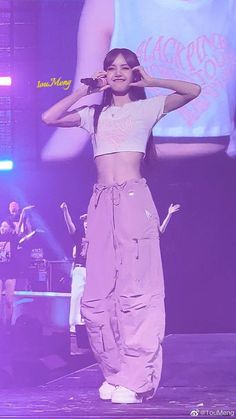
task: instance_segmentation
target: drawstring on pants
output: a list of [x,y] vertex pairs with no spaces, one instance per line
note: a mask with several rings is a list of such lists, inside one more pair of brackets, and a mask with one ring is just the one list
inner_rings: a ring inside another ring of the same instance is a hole
[[[121,197],[120,195],[120,191],[123,191],[125,187],[127,184],[127,182],[123,182],[122,184],[117,184],[117,183],[110,185],[104,185],[96,184],[94,185],[95,201],[95,209],[96,209],[99,203],[101,197],[104,192],[108,191],[109,195],[110,194],[112,206],[112,218],[113,238],[114,248],[117,248],[117,241],[115,231],[115,212],[114,210],[115,206],[119,206]],[[120,256],[120,263],[122,263],[122,260]]]
[[97,208],[99,201],[101,196],[104,191],[109,191],[111,195],[111,199],[113,206],[116,206],[120,204],[120,190],[123,190],[125,187],[127,183],[128,182],[123,182],[122,184],[117,184],[117,183],[110,185],[104,185],[96,184],[94,187],[94,191],[96,195],[95,208]]

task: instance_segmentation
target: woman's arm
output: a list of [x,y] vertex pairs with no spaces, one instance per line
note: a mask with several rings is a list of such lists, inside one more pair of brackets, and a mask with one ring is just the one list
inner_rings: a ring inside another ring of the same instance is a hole
[[81,87],[55,104],[42,114],[42,118],[43,122],[49,125],[53,125],[63,127],[69,127],[80,126],[81,121],[79,113],[75,109],[69,112],[68,109],[72,106],[80,99],[85,96],[86,96],[88,88],[87,86],[81,86]]
[[[15,231],[16,235],[18,235],[22,233],[22,226],[23,226],[27,211],[28,211],[34,208],[36,206],[32,205],[28,205],[30,206],[25,207],[22,209],[18,223],[16,225]],[[32,231],[32,227],[31,229],[30,233]],[[25,233],[24,230],[23,233]],[[30,226],[31,228],[31,225]]]
[[173,93],[168,95],[165,102],[164,113],[167,113],[183,106],[192,100],[198,97],[201,91],[201,87],[197,84],[189,82],[177,80],[161,79],[154,79],[152,83],[153,83],[153,87],[158,87],[168,89],[176,91]]
[[162,88],[169,89],[174,91],[174,93],[167,95],[165,102],[164,113],[167,113],[181,107],[197,97],[201,91],[201,87],[197,84],[189,82],[178,80],[162,79],[154,78],[147,74],[142,66],[137,66],[132,69],[134,71],[139,71],[142,80],[129,84],[132,86],[149,87],[157,87]]
[[66,203],[64,202],[63,202],[60,207],[63,211],[64,218],[66,223],[69,234],[74,234],[76,230],[76,228],[73,222],[71,217]]
[[179,211],[180,207],[180,205],[178,204],[174,204],[176,205],[171,204],[168,210],[168,213],[166,217],[162,223],[159,229],[162,235],[164,233],[169,223],[173,213]]

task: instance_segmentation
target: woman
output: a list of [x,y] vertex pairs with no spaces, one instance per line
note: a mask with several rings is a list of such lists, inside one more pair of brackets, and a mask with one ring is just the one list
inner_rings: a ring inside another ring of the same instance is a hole
[[31,233],[33,230],[31,223],[31,216],[30,211],[35,207],[34,205],[30,205],[26,207],[24,207],[21,211],[20,206],[20,204],[16,201],[11,201],[9,204],[9,212],[7,216],[7,219],[14,224],[17,233],[21,234],[21,235],[25,236]]
[[[68,111],[76,102],[87,94],[87,87],[82,87],[53,106],[42,115],[44,123],[65,127],[81,126],[91,134],[98,179],[88,208],[88,228],[87,232],[88,246],[86,271],[87,275],[82,305],[82,309],[92,348],[106,380],[99,389],[101,399],[110,400],[114,403],[138,403],[153,396],[159,384],[162,365],[162,350],[161,345],[164,335],[165,312],[164,307],[164,286],[159,241],[159,218],[150,193],[145,180],[141,175],[141,164],[152,139],[151,134],[152,127],[167,113],[184,105],[198,96],[201,90],[199,85],[182,81],[157,79],[150,77],[140,65],[136,55],[131,51],[124,48],[110,50],[104,61],[104,70],[95,75],[101,84],[100,91],[104,91],[102,104]],[[162,87],[173,90],[173,94],[145,99],[144,87]]]
[[66,225],[69,233],[72,237],[74,243],[73,250],[73,262],[71,274],[72,281],[71,286],[70,313],[69,311],[70,339],[70,351],[71,355],[83,354],[89,351],[89,345],[84,320],[81,314],[81,301],[86,280],[86,268],[85,268],[87,248],[87,241],[85,237],[87,229],[87,214],[83,214],[80,216],[80,220],[83,224],[83,233],[75,225],[72,219],[66,202],[63,202],[60,207],[62,209]]

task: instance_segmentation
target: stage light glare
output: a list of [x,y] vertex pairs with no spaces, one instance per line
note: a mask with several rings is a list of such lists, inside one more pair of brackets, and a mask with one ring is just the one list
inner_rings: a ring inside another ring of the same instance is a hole
[[0,76],[0,86],[11,86],[12,82],[12,80],[10,76]]
[[0,160],[0,170],[3,171],[12,170],[14,166],[14,165],[12,160]]

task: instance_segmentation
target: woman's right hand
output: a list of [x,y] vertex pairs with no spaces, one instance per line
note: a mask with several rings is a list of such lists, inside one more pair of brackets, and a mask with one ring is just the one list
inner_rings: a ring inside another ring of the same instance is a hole
[[98,82],[98,87],[94,88],[89,87],[88,91],[90,94],[93,93],[102,92],[111,86],[109,85],[108,85],[106,77],[107,73],[106,71],[97,71],[92,77],[93,80],[97,80]]

